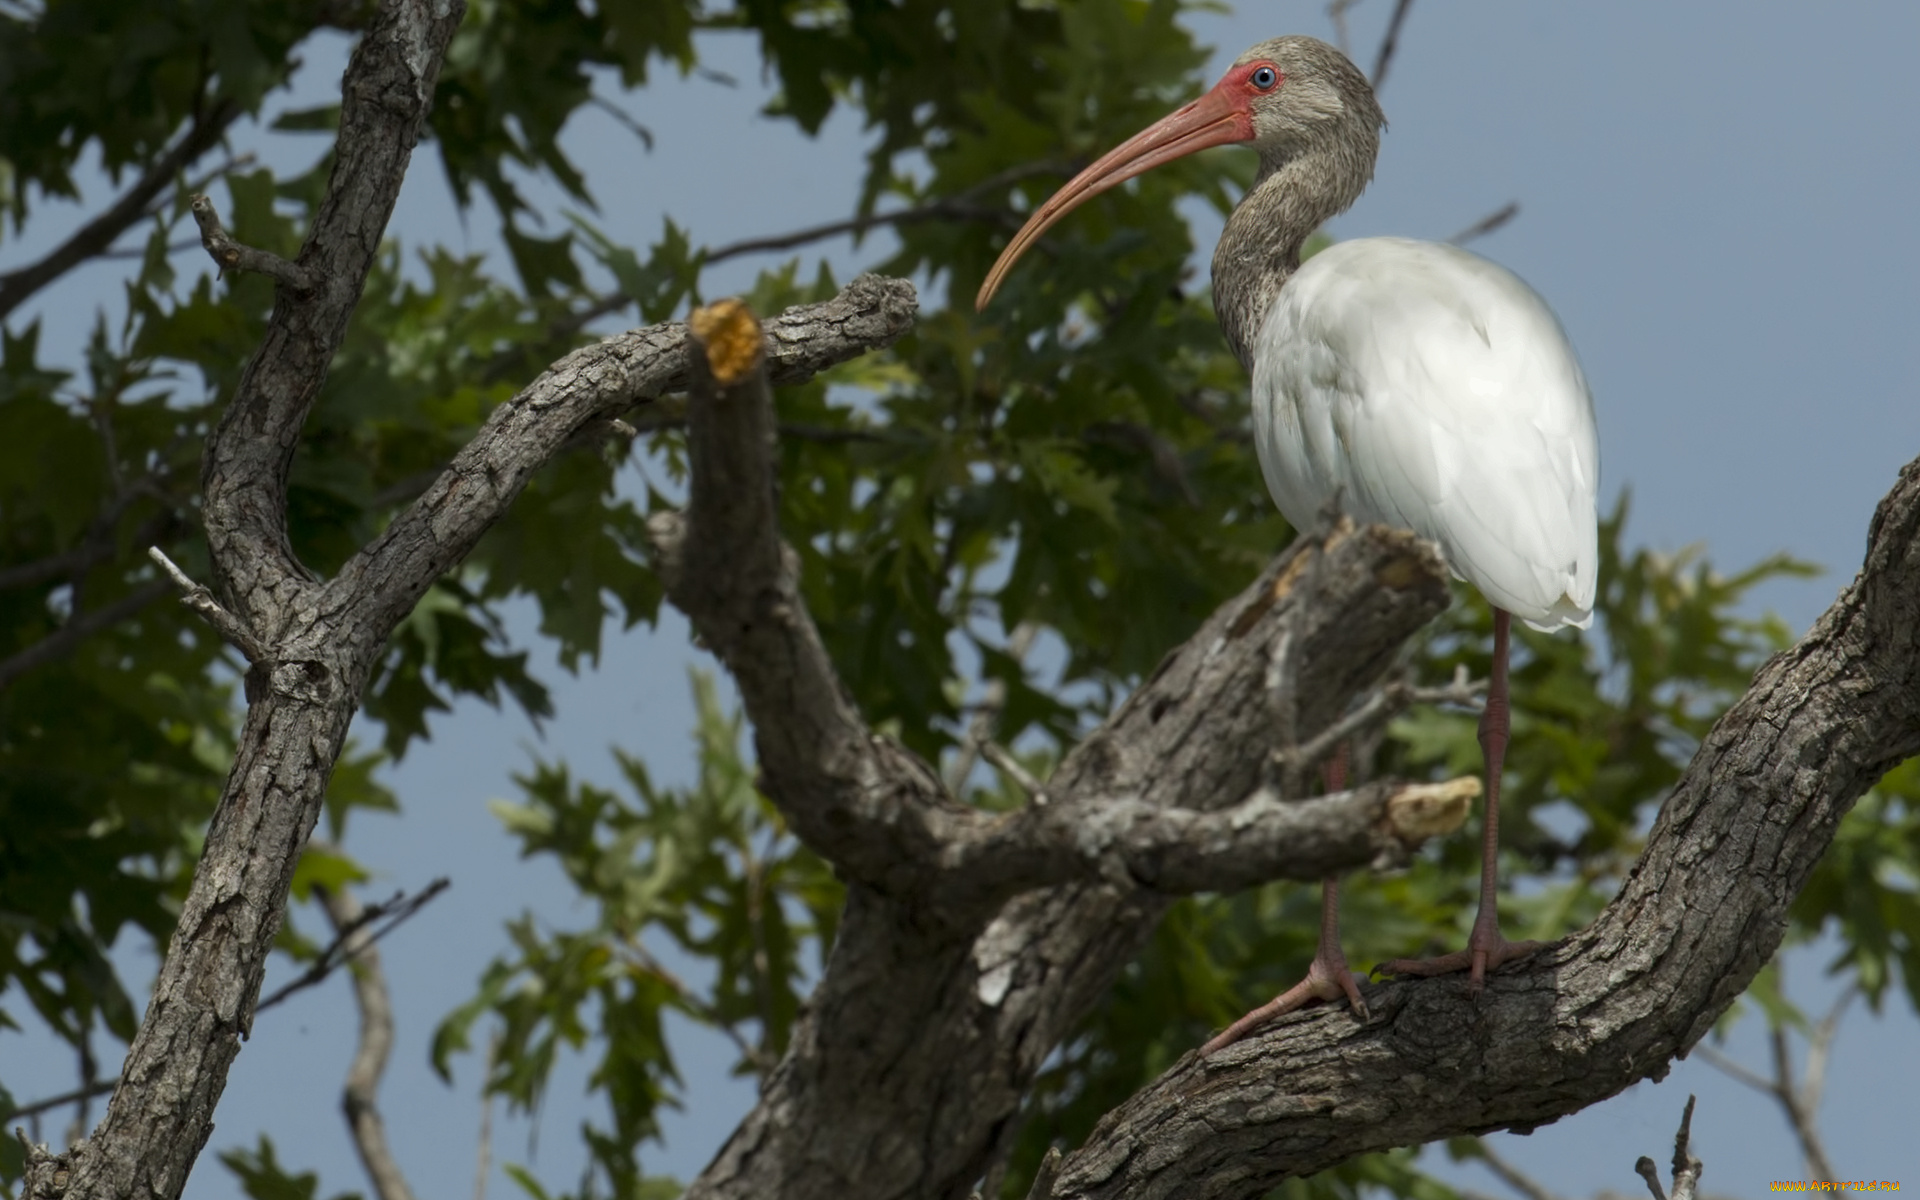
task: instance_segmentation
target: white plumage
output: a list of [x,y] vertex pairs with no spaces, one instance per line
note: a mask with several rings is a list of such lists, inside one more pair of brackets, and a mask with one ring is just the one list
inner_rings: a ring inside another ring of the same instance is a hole
[[1598,448],[1591,398],[1569,342],[1546,302],[1510,271],[1455,246],[1397,238],[1370,238],[1339,243],[1308,260],[1281,290],[1258,333],[1252,387],[1255,440],[1266,483],[1280,510],[1298,528],[1309,526],[1338,488],[1341,509],[1358,520],[1410,529],[1439,543],[1454,573],[1472,583],[1493,603],[1541,630],[1590,624],[1598,563],[1596,524]]
[[[1487,766],[1479,907],[1465,950],[1433,958],[1394,960],[1376,970],[1419,977],[1466,970],[1468,994],[1480,992],[1488,973],[1539,948],[1503,937],[1497,920],[1500,777],[1510,730],[1508,667],[1512,615],[1541,630],[1589,625],[1596,592],[1598,446],[1591,398],[1567,338],[1546,303],[1511,272],[1453,246],[1390,238],[1344,241],[1301,263],[1302,246],[1317,227],[1352,204],[1372,176],[1384,116],[1368,81],[1342,53],[1323,42],[1298,36],[1273,39],[1248,49],[1209,92],[1151,125],[1079,173],[1033,213],[983,281],[976,304],[983,309],[1023,250],[1075,206],[1162,163],[1211,146],[1246,143],[1260,153],[1260,171],[1227,222],[1212,259],[1215,309],[1230,347],[1251,373],[1256,445],[1267,485],[1282,513],[1299,529],[1311,526],[1330,499],[1359,521],[1409,529],[1438,543],[1454,573],[1475,585],[1494,607],[1491,667],[1478,735]],[[1338,944],[1338,878],[1324,879],[1320,944],[1304,980],[1237,1020],[1202,1049],[1211,1055],[1273,1017],[1312,1002],[1345,999],[1364,1020],[1368,1009]],[[1343,751],[1322,766],[1328,792],[1345,789]]]

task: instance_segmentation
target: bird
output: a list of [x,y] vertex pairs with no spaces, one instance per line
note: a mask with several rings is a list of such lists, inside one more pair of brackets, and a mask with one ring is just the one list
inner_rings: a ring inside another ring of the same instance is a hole
[[[1217,145],[1245,145],[1258,154],[1257,176],[1228,219],[1212,258],[1213,304],[1226,341],[1251,378],[1254,439],[1265,482],[1280,511],[1296,529],[1308,529],[1331,501],[1356,520],[1408,529],[1438,545],[1452,573],[1477,588],[1493,608],[1493,661],[1478,731],[1486,772],[1479,907],[1465,949],[1433,959],[1385,962],[1375,972],[1426,977],[1467,970],[1469,996],[1481,992],[1486,973],[1539,947],[1502,936],[1497,911],[1499,786],[1510,727],[1508,668],[1511,618],[1543,631],[1589,627],[1598,581],[1598,436],[1591,394],[1568,337],[1547,303],[1512,271],[1456,246],[1393,236],[1340,241],[1302,262],[1306,238],[1354,203],[1372,179],[1386,117],[1368,80],[1338,48],[1297,34],[1264,41],[1240,55],[1214,87],[1101,157],[1033,211],[984,279],[975,307],[984,310],[1016,261],[1048,228],[1086,200],[1171,160]],[[1211,1055],[1284,1011],[1345,996],[1362,1020],[1367,1009],[1338,943],[1338,877],[1323,880],[1321,936],[1306,979],[1229,1026],[1201,1049]],[[1344,788],[1344,752],[1322,768],[1327,790]]]

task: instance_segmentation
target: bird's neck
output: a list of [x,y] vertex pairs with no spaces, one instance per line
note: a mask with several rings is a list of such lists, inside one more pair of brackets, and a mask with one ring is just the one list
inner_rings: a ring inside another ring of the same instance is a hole
[[1263,162],[1254,183],[1230,216],[1212,258],[1213,299],[1217,317],[1234,355],[1251,373],[1255,340],[1284,285],[1300,265],[1303,244],[1323,223],[1352,205],[1372,175],[1373,153],[1337,154],[1321,151]]

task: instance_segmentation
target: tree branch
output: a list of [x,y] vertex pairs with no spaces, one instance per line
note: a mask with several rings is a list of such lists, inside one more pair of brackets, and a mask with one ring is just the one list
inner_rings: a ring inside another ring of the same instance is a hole
[[248,1033],[299,851],[314,826],[357,699],[391,628],[344,621],[342,611],[316,608],[313,581],[292,555],[285,533],[287,475],[302,426],[357,303],[431,101],[440,63],[464,10],[458,0],[385,0],[346,68],[332,175],[299,260],[317,286],[303,298],[281,287],[262,346],[247,363],[206,450],[203,515],[220,598],[246,628],[261,631],[269,653],[246,674],[248,710],[231,771],[150,1002],[101,1125],[58,1156],[36,1146],[27,1156],[24,1195],[63,1194],[66,1200],[177,1198],[212,1128],[212,1114],[241,1041]]
[[1511,201],[1446,239],[1452,245],[1463,246],[1497,231],[1519,215],[1521,205],[1517,201]]
[[[1673,1186],[1671,1200],[1694,1200],[1698,1181],[1703,1171],[1703,1163],[1690,1152],[1690,1124],[1695,1105],[1695,1097],[1690,1095],[1677,1133],[1672,1161]],[[1661,1185],[1656,1165],[1650,1157],[1644,1155],[1635,1162],[1635,1170],[1645,1181],[1654,1200],[1669,1200]]]
[[1382,87],[1397,50],[1400,32],[1411,7],[1412,0],[1396,0],[1395,7],[1390,17],[1379,47],[1370,82],[1377,93]]
[[[522,391],[495,410],[480,431],[427,490],[328,583],[325,605],[361,610],[385,629],[405,616],[434,581],[461,561],[536,472],[580,427],[689,386],[687,325],[674,321],[618,335],[565,356]],[[836,364],[892,343],[911,327],[917,300],[911,283],[866,274],[854,280],[833,300],[793,308],[766,323],[763,353],[771,382],[803,382]]]
[[[360,1016],[360,1038],[342,1095],[342,1106],[357,1152],[379,1200],[412,1200],[413,1194],[391,1152],[377,1105],[378,1087],[391,1051],[394,1033],[391,1003],[373,933],[367,929],[369,914],[350,892],[315,886],[316,893],[345,949],[345,957],[351,959],[356,1003]],[[441,879],[421,899],[434,895],[447,882]]]
[[[690,417],[691,512],[660,522],[659,541],[680,558],[664,572],[669,596],[734,672],[755,731],[762,785],[803,838],[849,880],[849,897],[826,974],[754,1110],[688,1194],[688,1200],[779,1196],[793,1200],[896,1194],[960,1200],[1004,1152],[1019,1124],[1014,1115],[1035,1073],[1151,933],[1174,887],[1206,886],[1209,869],[1231,867],[1249,877],[1289,868],[1308,878],[1369,861],[1382,847],[1369,837],[1302,852],[1288,868],[1283,821],[1353,821],[1391,798],[1391,784],[1313,805],[1284,804],[1263,793],[1241,814],[1218,813],[1256,795],[1269,768],[1268,667],[1278,633],[1291,630],[1302,733],[1319,733],[1390,666],[1399,644],[1449,603],[1444,568],[1434,549],[1406,533],[1341,525],[1323,540],[1306,536],[1203,624],[1047,781],[1050,804],[995,816],[952,803],[928,767],[857,723],[824,662],[796,663],[818,651],[773,529],[751,526],[746,507],[771,520],[772,480],[700,490],[712,456],[728,456],[727,479],[753,479],[744,462],[768,462],[765,415],[754,421],[697,395]],[[705,529],[733,530],[743,544],[705,533],[700,505],[725,501],[733,507]],[[1228,836],[1237,815],[1260,818]],[[684,555],[704,542],[700,566]],[[1140,886],[1151,877],[1170,892]]]
[[[351,962],[365,949],[369,949],[451,886],[447,878],[439,877],[413,896],[398,892],[388,901],[367,908],[353,902],[354,916],[345,923],[335,922],[336,935],[305,971],[256,1004],[255,1015],[285,1001],[297,992],[318,985],[340,967]],[[376,923],[380,923],[379,929],[368,929]]]
[[190,210],[200,231],[201,243],[223,275],[228,271],[248,271],[266,275],[299,296],[313,292],[314,280],[305,268],[278,255],[241,244],[224,228],[210,199],[206,195],[196,194],[191,197]]
[[60,628],[37,642],[0,661],[0,689],[4,689],[26,672],[64,657],[86,639],[131,617],[166,595],[172,586],[165,581],[154,581],[142,585],[117,600],[98,608],[73,614]]
[[[1387,784],[1314,805],[1291,805],[1249,780],[1232,794],[1215,790],[1213,778],[1191,793],[1177,786],[1145,800],[1146,791],[1094,789],[1087,774],[1059,776],[1044,789],[1048,802],[1005,817],[958,805],[930,766],[868,728],[844,690],[800,596],[792,555],[780,541],[777,519],[774,418],[764,370],[743,351],[762,344],[750,313],[731,302],[695,313],[689,347],[689,499],[686,514],[655,517],[653,532],[667,593],[734,676],[753,725],[763,784],[803,840],[852,878],[908,907],[927,926],[977,931],[1010,896],[1076,880],[1118,880],[1168,895],[1287,876],[1307,879],[1379,859],[1395,860],[1437,824],[1394,820],[1437,802],[1425,792],[1388,803],[1405,790]],[[1354,536],[1349,523],[1330,546],[1304,545],[1264,594],[1247,603],[1231,633],[1248,634],[1296,585],[1311,597],[1283,607],[1300,614],[1323,600],[1337,613],[1383,591],[1373,572],[1392,563],[1416,602],[1376,607],[1401,637],[1445,604],[1439,559],[1413,539],[1377,530]],[[1362,616],[1315,624],[1306,654],[1325,666],[1333,642],[1366,646],[1382,629]],[[1376,675],[1386,661],[1375,647],[1352,657]],[[1193,743],[1217,749],[1212,721],[1205,733],[1190,729]],[[1264,643],[1256,642],[1236,662],[1265,660]],[[1218,714],[1189,710],[1195,722]],[[1258,670],[1241,682],[1260,687]]]
[[74,267],[108,250],[121,234],[147,214],[148,205],[184,168],[220,141],[228,128],[243,112],[232,102],[222,102],[196,119],[175,145],[153,161],[140,178],[106,210],[68,237],[66,241],[38,261],[0,276],[0,320],[6,317],[33,294]]
[[1791,903],[1854,800],[1891,767],[1920,751],[1920,459],[1908,465],[1874,517],[1862,573],[1800,643],[1763,666],[1746,696],[1719,721],[1666,802],[1633,873],[1593,926],[1490,978],[1481,1002],[1468,1001],[1457,977],[1394,983],[1368,997],[1376,1019],[1366,1026],[1308,1011],[1209,1059],[1187,1058],[1108,1117],[1068,1161],[1051,1195],[1057,1200],[1120,1197],[1249,1197],[1367,1151],[1504,1127],[1525,1131],[1616,1093],[1641,1078],[1662,1076],[1670,1059],[1691,1049],[1777,948]]
[[949,848],[947,858],[956,873],[990,873],[1004,894],[1080,880],[1101,881],[1172,896],[1208,891],[1233,891],[1280,879],[1314,883],[1330,872],[1369,864],[1378,870],[1401,865],[1425,840],[1457,830],[1482,788],[1478,778],[1466,777],[1434,785],[1389,781],[1306,800],[1288,798],[1264,785],[1236,805],[1211,811],[1167,806],[1139,796],[1088,799],[1035,806],[986,826],[975,837]]
[[[364,287],[429,109],[444,51],[465,10],[460,0],[385,0],[371,29],[360,39],[345,75],[332,175],[294,267],[311,290],[289,286],[284,271],[263,344],[247,362],[208,445],[203,465],[204,521],[215,572],[214,588],[227,607],[251,629],[278,628],[313,587],[313,577],[293,554],[286,532],[287,484],[293,452]],[[195,211],[205,233],[207,211]]]
[[241,651],[249,663],[261,661],[268,652],[259,637],[233,614],[218,603],[208,588],[195,582],[181,570],[159,546],[149,546],[148,557],[165,572],[171,582],[181,593],[181,603],[199,615],[226,641]]

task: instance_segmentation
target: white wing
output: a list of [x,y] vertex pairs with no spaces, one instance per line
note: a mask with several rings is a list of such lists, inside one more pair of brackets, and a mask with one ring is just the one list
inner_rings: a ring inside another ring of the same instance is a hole
[[1305,528],[1338,488],[1343,509],[1357,519],[1408,528],[1439,543],[1455,573],[1478,587],[1490,602],[1541,629],[1590,624],[1598,564],[1596,513],[1598,446],[1590,394],[1566,336],[1545,302],[1512,272],[1453,246],[1393,238],[1341,242],[1313,257],[1286,283],[1262,327],[1255,349],[1253,405],[1257,449],[1269,490],[1288,521]]

